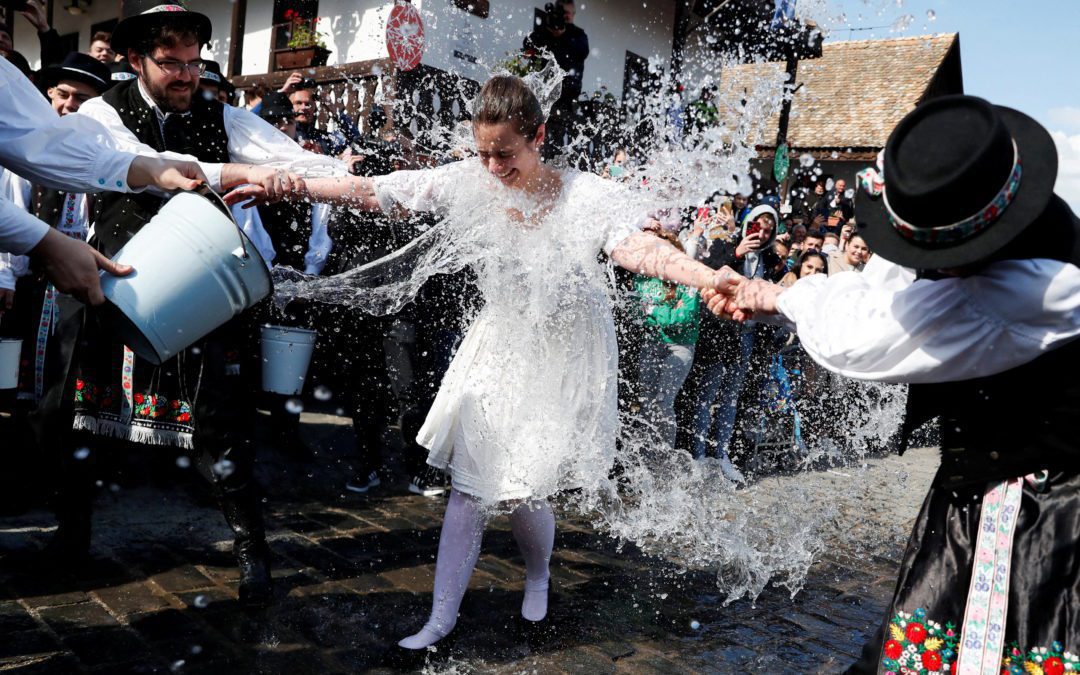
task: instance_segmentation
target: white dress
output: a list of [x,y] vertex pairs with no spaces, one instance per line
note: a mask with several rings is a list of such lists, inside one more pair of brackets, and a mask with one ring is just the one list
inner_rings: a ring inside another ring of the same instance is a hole
[[618,428],[617,397],[617,348],[607,273],[597,257],[637,231],[646,213],[629,189],[594,175],[565,171],[561,195],[546,215],[527,224],[508,218],[506,205],[521,197],[497,183],[474,158],[432,170],[400,172],[375,180],[376,194],[385,209],[397,204],[411,210],[435,211],[445,219],[454,241],[474,271],[485,302],[454,356],[417,441],[430,450],[427,463],[450,472],[455,488],[489,503],[547,497],[562,489],[593,486],[606,480],[613,459]]

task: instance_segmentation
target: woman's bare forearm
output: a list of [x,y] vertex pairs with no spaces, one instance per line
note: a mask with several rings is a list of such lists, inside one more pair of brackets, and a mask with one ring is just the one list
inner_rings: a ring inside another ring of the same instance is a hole
[[368,177],[346,176],[327,178],[314,178],[305,180],[306,194],[313,202],[341,205],[366,211],[377,211],[381,209],[380,205],[376,196],[372,179]]
[[695,260],[668,242],[650,233],[644,231],[631,235],[624,240],[611,252],[611,257],[614,262],[629,271],[670,281],[686,286],[701,289],[714,288],[717,271]]

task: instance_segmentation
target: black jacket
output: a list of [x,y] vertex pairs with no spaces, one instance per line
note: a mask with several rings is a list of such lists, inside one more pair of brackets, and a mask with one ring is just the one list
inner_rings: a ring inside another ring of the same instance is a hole
[[589,57],[590,49],[588,39],[584,30],[574,24],[567,24],[564,33],[557,37],[543,26],[537,28],[524,40],[523,47],[527,49],[546,49],[551,52],[559,66],[568,73],[563,82],[562,100],[575,99],[581,92],[585,60]]

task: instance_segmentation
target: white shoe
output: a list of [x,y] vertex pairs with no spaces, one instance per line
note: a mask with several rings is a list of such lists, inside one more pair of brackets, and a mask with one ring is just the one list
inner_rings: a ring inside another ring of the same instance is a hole
[[723,454],[719,460],[721,473],[730,481],[736,483],[745,483],[745,476],[734,466],[727,454]]

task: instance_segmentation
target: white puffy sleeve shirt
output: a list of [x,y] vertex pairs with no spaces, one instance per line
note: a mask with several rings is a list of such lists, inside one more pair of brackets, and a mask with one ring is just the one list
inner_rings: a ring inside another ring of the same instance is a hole
[[1080,269],[1070,264],[1044,259],[1014,260],[991,263],[977,275],[939,280],[916,280],[913,272],[874,255],[863,272],[844,272],[830,277],[815,275],[800,280],[777,298],[778,311],[797,331],[803,347],[815,361],[834,372],[857,379],[911,383],[958,381],[987,376],[1009,370],[1080,337]]
[[[347,165],[340,160],[308,151],[274,127],[246,109],[225,105],[224,110],[224,124],[229,141],[228,146],[230,161],[242,164],[251,164],[292,171],[306,178],[338,177],[348,175]],[[195,157],[173,152],[158,153],[152,147],[141,142],[124,124],[119,114],[109,103],[98,97],[84,103],[77,114],[92,118],[105,127],[119,148],[138,155],[159,156],[182,160],[197,161]],[[222,164],[199,162],[213,190],[220,192],[222,188],[220,179]]]
[[[47,187],[82,192],[97,192],[105,189],[124,192],[132,192],[127,183],[128,168],[135,156],[118,150],[106,129],[91,119],[74,115],[59,117],[29,81],[5,59],[0,58],[0,165],[33,182]],[[19,254],[26,253],[38,243],[48,230],[48,226],[6,199],[0,199],[0,250]]]

